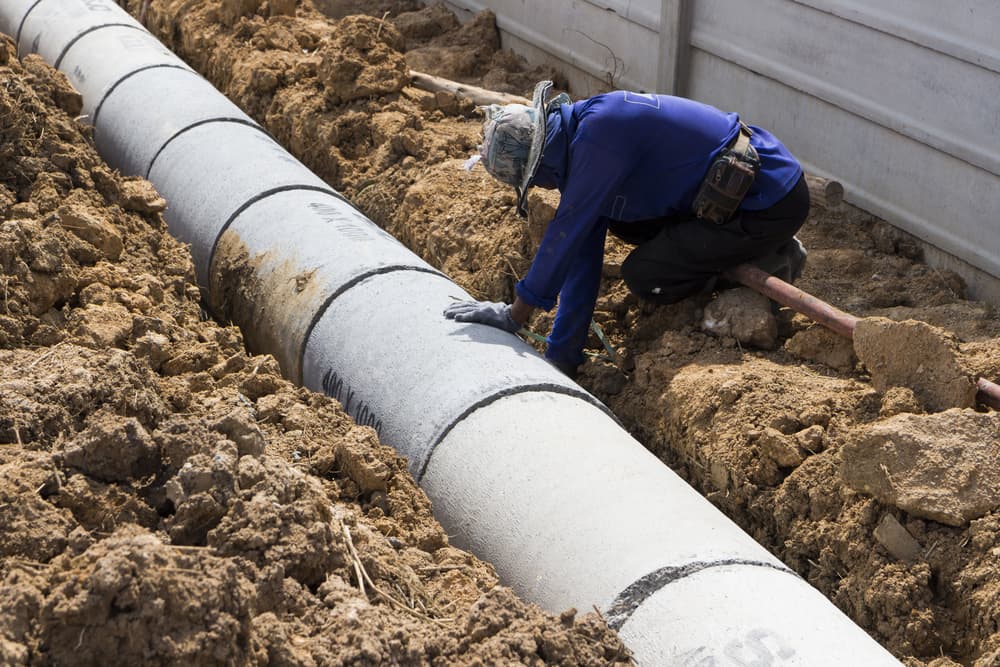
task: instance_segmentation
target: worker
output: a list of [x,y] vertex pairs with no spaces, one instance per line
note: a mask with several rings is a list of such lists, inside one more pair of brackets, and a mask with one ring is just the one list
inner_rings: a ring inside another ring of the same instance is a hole
[[515,188],[517,213],[525,218],[527,193],[530,187],[560,190],[560,201],[554,217],[548,224],[527,274],[516,284],[513,304],[469,300],[451,304],[443,314],[459,322],[478,322],[516,333],[529,319],[535,308],[549,310],[559,303],[552,331],[547,340],[546,359],[572,378],[581,364],[600,284],[606,232],[636,246],[621,265],[622,278],[631,291],[643,300],[666,304],[721,287],[720,274],[747,261],[791,283],[800,275],[807,254],[795,235],[806,219],[810,201],[802,168],[785,146],[767,130],[744,124],[737,115],[682,97],[621,91],[598,95],[573,103],[564,92],[547,102],[553,82],[543,80],[535,88],[531,105],[515,104],[486,106],[482,146],[466,167],[481,163],[492,177]]

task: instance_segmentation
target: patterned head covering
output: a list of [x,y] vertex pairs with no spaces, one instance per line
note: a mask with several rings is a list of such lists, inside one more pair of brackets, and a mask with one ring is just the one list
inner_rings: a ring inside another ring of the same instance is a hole
[[[488,173],[498,180],[514,187],[517,195],[517,211],[522,217],[526,216],[526,206],[527,188],[540,162],[546,138],[546,109],[545,98],[554,84],[550,81],[541,81],[535,87],[531,106],[519,104],[491,105],[482,108],[486,115],[483,130],[484,138],[480,150],[481,161]],[[554,102],[569,102],[567,95],[560,95]]]

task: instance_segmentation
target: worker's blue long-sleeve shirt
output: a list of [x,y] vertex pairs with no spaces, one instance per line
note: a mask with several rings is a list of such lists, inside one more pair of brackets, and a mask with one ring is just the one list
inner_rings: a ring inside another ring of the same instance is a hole
[[[551,360],[580,364],[599,287],[608,221],[630,222],[690,213],[692,201],[713,157],[735,137],[739,129],[739,116],[685,98],[617,91],[562,106],[548,114],[545,149],[532,183],[544,187],[558,187],[562,197],[554,219],[549,224],[527,275],[515,285],[517,294],[530,305],[550,310],[559,298],[559,307],[546,354]],[[766,130],[754,127],[751,141],[760,156],[761,170],[740,208],[760,211],[780,201],[801,177],[801,167],[783,145]]]

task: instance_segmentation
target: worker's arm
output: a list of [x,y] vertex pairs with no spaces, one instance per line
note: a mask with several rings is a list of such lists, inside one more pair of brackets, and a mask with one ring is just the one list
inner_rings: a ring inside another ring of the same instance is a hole
[[[634,166],[634,156],[629,144],[618,136],[627,131],[615,119],[595,116],[581,121],[569,146],[565,181],[561,184],[560,201],[554,217],[548,224],[528,272],[515,286],[515,293],[529,305],[549,310],[553,307],[574,266],[579,264],[582,256],[592,257],[593,235],[598,233],[604,238],[603,219],[613,216],[616,209],[624,208],[627,203],[621,195],[621,188]],[[634,144],[635,138],[630,136],[629,140]],[[603,254],[603,242],[599,251]]]
[[592,231],[578,251],[576,260],[572,264],[559,296],[558,310],[552,330],[549,336],[545,356],[567,374],[574,375],[569,369],[574,369],[584,361],[583,349],[587,341],[601,279],[606,231],[606,225],[601,221]]

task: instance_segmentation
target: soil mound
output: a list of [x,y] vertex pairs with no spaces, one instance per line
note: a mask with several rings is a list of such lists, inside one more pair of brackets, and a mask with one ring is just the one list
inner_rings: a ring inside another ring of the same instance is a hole
[[[188,250],[169,236],[160,213],[166,204],[145,180],[121,177],[97,158],[87,129],[75,120],[81,101],[64,78],[32,55],[19,64],[11,40],[2,37],[0,48],[0,319],[0,665],[206,664],[256,665],[431,664],[625,664],[628,652],[597,615],[546,614],[499,586],[492,567],[452,547],[398,454],[379,443],[373,430],[356,425],[334,401],[286,383],[273,357],[248,355],[240,332],[205,318]],[[398,88],[398,79],[358,79],[336,98],[377,94]],[[397,73],[403,57],[386,45],[383,54]],[[214,3],[213,10],[235,11],[236,3]]]

